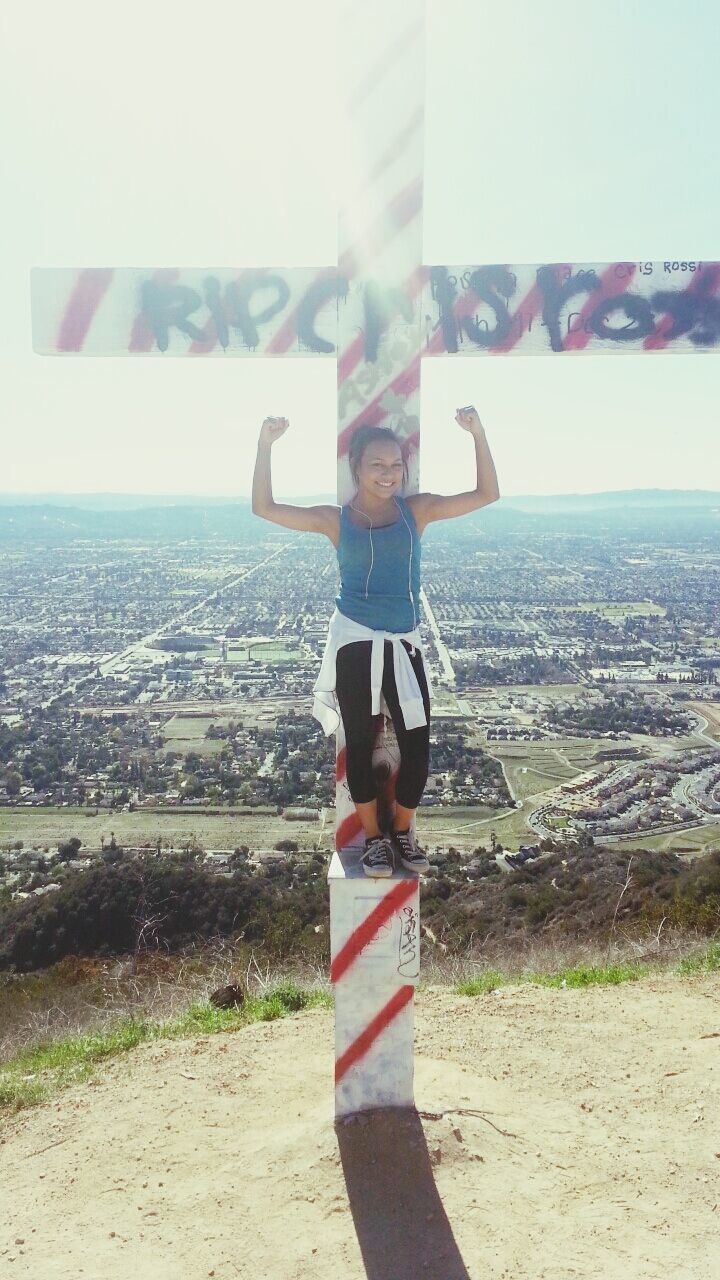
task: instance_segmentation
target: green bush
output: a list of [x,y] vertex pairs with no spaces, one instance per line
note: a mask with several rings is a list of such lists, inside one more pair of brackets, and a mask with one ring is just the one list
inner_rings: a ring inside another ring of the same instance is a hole
[[544,888],[528,897],[525,913],[526,922],[531,926],[544,922],[557,906],[557,894],[551,889]]

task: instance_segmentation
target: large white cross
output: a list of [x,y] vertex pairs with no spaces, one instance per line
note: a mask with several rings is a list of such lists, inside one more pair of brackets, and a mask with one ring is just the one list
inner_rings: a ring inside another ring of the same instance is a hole
[[[354,492],[347,462],[348,441],[359,422],[390,425],[402,439],[408,468],[407,494],[417,493],[419,476],[421,360],[430,356],[647,352],[705,352],[720,349],[720,264],[688,261],[587,264],[424,266],[422,248],[425,0],[377,1],[339,6],[338,55],[344,124],[338,161],[338,264],[318,269],[36,269],[31,273],[34,351],[49,354],[186,356],[311,355],[336,359],[338,380],[337,501],[344,504]],[[360,844],[363,834],[345,779],[343,726],[336,736],[336,848]],[[390,730],[374,754],[388,765],[385,804],[391,801],[399,758],[394,733]]]
[[[355,492],[346,459],[349,438],[359,422],[390,425],[402,440],[408,468],[407,495],[418,492],[421,362],[424,357],[527,354],[707,352],[720,350],[720,264],[688,261],[584,264],[425,266],[422,243],[425,34],[424,0],[366,0],[339,4],[339,64],[344,130],[338,158],[338,263],[319,269],[39,269],[32,272],[33,344],[40,354],[133,355],[204,357],[315,355],[338,361],[337,501],[344,504]],[[364,835],[345,781],[343,726],[336,735],[336,850],[358,847]],[[374,760],[389,765],[384,802],[391,803],[399,757],[391,727],[382,745],[376,740]],[[412,902],[404,902],[404,942],[418,923]],[[411,993],[407,975],[414,971],[406,957],[396,968]],[[392,1097],[407,1097],[407,1075]],[[339,1053],[348,1075],[350,1058]]]

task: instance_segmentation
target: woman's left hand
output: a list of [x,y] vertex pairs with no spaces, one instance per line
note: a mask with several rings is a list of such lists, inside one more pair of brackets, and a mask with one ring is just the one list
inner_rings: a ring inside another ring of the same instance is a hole
[[456,420],[462,428],[475,434],[484,429],[480,421],[478,413],[474,406],[470,405],[457,410],[456,415]]

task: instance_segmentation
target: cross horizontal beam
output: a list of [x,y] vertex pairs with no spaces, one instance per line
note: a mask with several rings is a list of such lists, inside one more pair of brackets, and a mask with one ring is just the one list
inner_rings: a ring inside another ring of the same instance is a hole
[[419,322],[418,349],[420,356],[634,352],[718,352],[720,343],[720,263],[691,261],[584,264],[429,266],[415,272],[411,282],[349,278],[336,268],[164,269],[34,269],[31,275],[34,350],[41,355],[338,356],[338,325],[359,335],[358,361],[375,364],[384,343],[395,340],[398,328]]

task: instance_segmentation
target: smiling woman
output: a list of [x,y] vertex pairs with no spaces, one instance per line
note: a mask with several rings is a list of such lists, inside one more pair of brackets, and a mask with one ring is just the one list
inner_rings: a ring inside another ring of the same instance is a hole
[[[374,495],[374,511],[378,524],[382,524],[383,511],[394,519],[396,512],[385,501],[389,494],[400,488],[407,481],[407,464],[401,444],[389,429],[377,426],[361,425],[354,431],[348,451],[348,460],[353,479],[359,491],[363,490],[363,496],[372,508]],[[378,500],[381,494],[385,507]]]
[[[407,477],[407,467],[401,444],[390,429],[377,426],[362,425],[353,432],[348,453],[349,467],[357,489],[354,497],[341,511],[338,559],[341,577],[341,591],[335,601],[339,612],[370,628],[398,632],[415,630],[420,621],[420,535],[410,501],[401,497],[399,491]],[[376,551],[372,533],[387,531]]]
[[[331,618],[320,672],[314,686],[313,714],[329,735],[342,723],[345,739],[345,769],[348,788],[366,837],[362,866],[369,877],[392,876],[394,855],[405,868],[418,872],[429,869],[428,859],[415,843],[411,826],[429,775],[431,685],[425,666],[420,628],[421,533],[429,521],[459,516],[499,498],[495,469],[476,409],[469,405],[455,413],[457,423],[475,437],[477,476],[475,489],[448,496],[426,493],[404,496],[399,492],[409,477],[404,443],[389,428],[365,424],[356,428],[349,442],[348,461],[357,492],[340,508],[328,505],[303,508],[273,501],[269,448],[289,428],[287,418],[266,419],[261,429],[253,486],[253,512],[290,528],[325,533],[336,546],[341,583]],[[380,828],[376,782],[373,774],[374,718],[381,714],[392,719],[401,757],[394,788],[394,810],[388,832]]]

